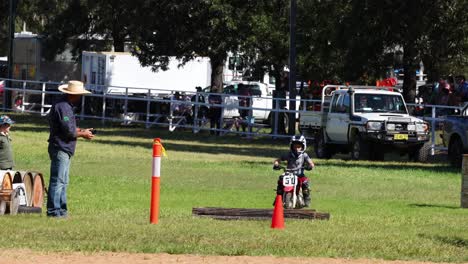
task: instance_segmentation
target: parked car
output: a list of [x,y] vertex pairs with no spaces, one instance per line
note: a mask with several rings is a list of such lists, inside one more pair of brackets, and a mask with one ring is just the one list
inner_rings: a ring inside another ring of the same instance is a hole
[[463,108],[459,115],[450,115],[446,116],[443,125],[443,130],[442,137],[444,146],[448,148],[448,156],[449,160],[452,165],[457,167],[461,167],[462,165],[463,154],[468,154],[468,103],[465,103]]

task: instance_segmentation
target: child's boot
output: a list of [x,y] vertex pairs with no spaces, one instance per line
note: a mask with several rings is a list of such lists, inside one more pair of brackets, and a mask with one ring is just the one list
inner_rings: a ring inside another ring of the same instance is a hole
[[308,188],[304,188],[302,191],[303,196],[304,200],[304,207],[309,207],[311,202],[310,191],[310,189]]

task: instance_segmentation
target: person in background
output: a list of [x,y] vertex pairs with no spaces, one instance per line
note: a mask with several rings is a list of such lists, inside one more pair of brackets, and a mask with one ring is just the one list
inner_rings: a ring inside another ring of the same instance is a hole
[[9,116],[5,115],[1,115],[0,118],[0,169],[5,170],[12,170],[14,166],[14,159],[13,155],[11,139],[10,134],[10,129],[14,122]]
[[458,89],[457,89],[459,93],[461,98],[461,102],[463,103],[468,101],[468,83],[464,75],[460,75],[458,76],[457,77]]
[[[453,87],[447,82],[443,81],[440,82],[439,83],[439,91],[438,95],[436,99],[436,104],[438,105],[453,106],[459,106],[460,102],[460,99],[457,93],[453,91]],[[444,108],[437,108],[436,112],[438,116],[440,116],[454,114],[454,109]]]
[[[215,90],[212,86],[211,93],[208,97],[208,101],[210,105],[209,110],[210,128],[213,129],[221,129],[221,125],[222,121],[221,122],[222,110],[223,110],[222,105],[223,102],[222,97],[220,94],[213,94],[216,93],[216,88]],[[221,134],[220,133],[219,131],[214,132],[216,131],[211,130],[210,133],[212,135],[216,134],[217,135]]]
[[[239,106],[242,107],[251,107],[251,97],[252,95],[249,86],[241,83],[239,84],[238,85],[238,98]],[[246,123],[251,121],[247,119],[250,115],[250,110],[248,109],[238,109],[240,116],[242,120],[241,123],[242,131],[245,132],[246,130]]]
[[77,125],[73,109],[81,100],[81,96],[87,94],[92,93],[84,89],[84,84],[79,81],[69,81],[68,84],[61,85],[57,88],[65,94],[61,99],[52,106],[48,117],[50,129],[48,152],[51,160],[50,171],[50,178],[48,191],[47,210],[47,217],[67,218],[68,214],[67,195],[67,189],[69,182],[69,173],[72,156],[74,155],[77,141],[79,137],[91,140],[94,136],[92,128],[80,129]]
[[195,112],[197,112],[197,118],[198,122],[197,125],[199,126],[203,125],[203,121],[206,117],[207,119],[208,110],[207,106],[201,104],[205,103],[205,98],[201,87],[197,85],[196,90],[196,94],[192,96],[191,101],[193,103],[192,108],[192,115],[195,115]]

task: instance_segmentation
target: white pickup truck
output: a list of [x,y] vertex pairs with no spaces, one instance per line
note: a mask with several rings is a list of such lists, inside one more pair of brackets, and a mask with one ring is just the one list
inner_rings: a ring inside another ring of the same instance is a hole
[[[263,123],[271,125],[275,117],[275,111],[272,111],[274,103],[273,92],[275,90],[265,83],[253,81],[232,81],[224,84],[222,95],[224,108],[223,113],[223,118],[228,119],[238,117],[240,116],[239,107],[239,98],[245,97],[239,94],[238,88],[241,83],[250,90],[252,103],[251,107],[252,109],[252,115],[256,123]],[[282,117],[283,122],[287,127],[289,120],[289,113],[283,110],[289,110],[289,101],[287,96],[286,99],[278,99],[278,101],[282,107],[278,109],[278,118]],[[208,98],[210,93],[210,87],[203,88],[203,93],[205,100],[205,104],[209,104]],[[297,96],[296,103],[299,106],[300,96]],[[296,112],[296,121],[300,115]]]
[[351,153],[351,158],[356,160],[360,159],[383,160],[385,152],[397,151],[402,155],[408,153],[410,160],[421,161],[427,161],[430,152],[429,137],[429,127],[425,121],[409,115],[402,95],[390,88],[367,86],[345,86],[329,85],[322,88],[321,111],[308,111],[300,115],[300,128],[303,133],[313,135],[315,139],[315,152],[318,158],[330,158],[337,153]]
[[247,82],[233,82],[229,83],[225,86],[223,90],[224,96],[224,102],[225,106],[223,114],[223,118],[231,118],[239,116],[239,97],[242,97],[238,93],[238,84],[242,83],[247,86],[250,91],[251,95],[252,103],[252,114],[255,119],[259,121],[264,121],[269,119],[270,110],[272,109],[272,91],[267,84],[258,82]]

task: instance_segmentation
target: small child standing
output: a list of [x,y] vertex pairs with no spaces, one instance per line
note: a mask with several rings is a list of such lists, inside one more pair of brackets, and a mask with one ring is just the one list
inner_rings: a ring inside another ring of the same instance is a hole
[[[304,174],[304,169],[308,170],[312,170],[315,166],[312,160],[309,156],[305,151],[307,146],[305,137],[301,135],[296,135],[291,138],[290,143],[290,151],[280,157],[274,161],[274,169],[278,169],[281,161],[287,161],[287,169],[291,170],[295,170],[302,188],[302,192],[305,204],[305,208],[310,206],[310,191],[308,178]],[[278,196],[283,194],[283,188],[282,177],[281,175],[278,181],[277,192]]]
[[1,115],[0,118],[0,169],[5,170],[13,169],[14,163],[12,147],[10,134],[10,130],[11,126],[14,122],[9,116],[5,115]]

